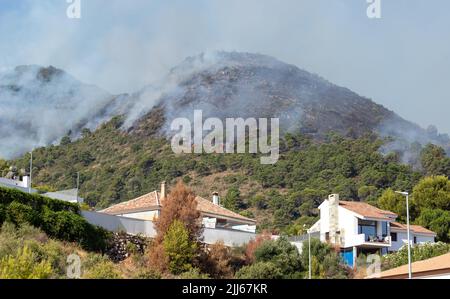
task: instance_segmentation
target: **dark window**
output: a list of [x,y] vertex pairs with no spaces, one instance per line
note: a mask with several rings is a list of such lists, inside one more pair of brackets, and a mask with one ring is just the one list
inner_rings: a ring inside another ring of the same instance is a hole
[[392,232],[391,235],[392,242],[393,241],[397,241],[397,233]]
[[414,236],[414,244],[418,243],[417,242],[417,238],[418,237]]
[[387,236],[388,234],[388,224],[387,222],[383,222],[381,223],[382,231],[382,236],[383,238]]
[[358,220],[358,228],[359,234],[365,234],[365,238],[367,242],[368,241],[377,236],[377,232],[376,221]]
[[325,238],[328,243],[329,240],[329,232],[326,232],[325,234]]

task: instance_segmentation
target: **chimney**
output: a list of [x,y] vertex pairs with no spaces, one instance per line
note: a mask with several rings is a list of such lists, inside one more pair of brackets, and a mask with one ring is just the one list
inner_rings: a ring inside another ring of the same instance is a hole
[[161,199],[164,199],[166,196],[166,183],[164,180],[162,183],[161,181],[161,186],[160,195]]
[[339,194],[332,194],[328,196],[329,206],[329,236],[331,244],[335,244],[339,245],[340,241],[339,230],[339,215],[338,211],[339,203]]
[[214,192],[213,195],[212,201],[214,204],[219,206],[220,204],[220,198],[218,192]]
[[31,181],[29,176],[24,176],[23,175],[22,180],[19,185],[24,188],[30,188],[31,184]]

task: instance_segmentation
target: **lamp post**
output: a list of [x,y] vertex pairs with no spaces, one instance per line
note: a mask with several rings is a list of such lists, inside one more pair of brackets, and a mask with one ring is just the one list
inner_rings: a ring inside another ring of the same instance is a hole
[[407,236],[408,248],[407,246],[408,252],[408,275],[409,279],[412,279],[412,274],[411,255],[411,248],[410,233],[409,214],[409,194],[408,192],[404,192],[396,191],[396,193],[406,196],[406,202],[407,222]]
[[[308,278],[311,279],[312,279],[312,275],[311,258],[311,238],[310,229],[306,229],[308,236],[308,270]],[[303,224],[304,228],[306,228],[306,224]]]
[[29,193],[31,194],[32,190],[32,176],[33,160],[33,150],[31,150],[30,155],[30,166],[29,164],[30,170],[29,174],[30,178],[29,176],[30,181],[29,185],[28,192]]

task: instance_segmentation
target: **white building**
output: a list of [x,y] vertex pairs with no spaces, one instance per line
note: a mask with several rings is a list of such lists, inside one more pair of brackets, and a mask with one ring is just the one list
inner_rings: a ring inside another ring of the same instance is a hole
[[[249,232],[255,233],[256,229],[256,221],[229,210],[220,205],[220,199],[217,193],[214,193],[211,201],[198,196],[194,199],[197,201],[197,208],[203,218],[203,226],[207,228],[224,228]],[[132,200],[120,203],[98,212],[124,217],[152,221],[158,218],[163,207],[166,196],[166,186],[164,181],[161,185],[161,192],[154,191]]]
[[[29,192],[30,190],[31,184],[31,180],[29,176],[24,176],[20,179],[19,177],[15,179],[1,178],[0,179],[0,187],[10,188],[19,190],[25,192]],[[33,194],[37,191],[33,189],[32,189],[31,190]]]
[[[339,247],[345,262],[351,266],[355,265],[356,259],[359,254],[367,254],[378,253],[385,254],[391,251],[396,251],[407,243],[406,238],[406,226],[396,222],[397,215],[391,211],[382,210],[363,202],[341,201],[338,194],[333,194],[319,206],[320,214],[320,218],[309,231],[319,233],[321,242],[328,242]],[[411,225],[411,237],[412,243],[417,243],[434,242],[436,235],[435,233],[417,225]]]

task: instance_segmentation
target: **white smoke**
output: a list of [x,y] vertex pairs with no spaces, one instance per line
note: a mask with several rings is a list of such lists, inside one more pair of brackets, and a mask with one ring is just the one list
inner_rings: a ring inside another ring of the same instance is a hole
[[64,72],[51,67],[47,68],[36,66],[23,66],[0,72],[0,136],[1,140],[0,157],[5,158],[11,158],[37,147],[44,146],[58,142],[61,137],[77,129],[86,128],[95,129],[104,119],[97,114],[113,100],[111,95],[95,86],[83,84]]

